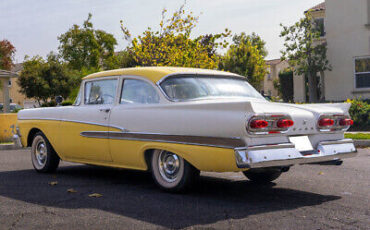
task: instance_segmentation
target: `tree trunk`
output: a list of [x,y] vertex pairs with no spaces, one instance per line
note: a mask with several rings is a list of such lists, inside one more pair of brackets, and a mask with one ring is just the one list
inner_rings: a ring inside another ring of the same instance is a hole
[[320,92],[321,90],[320,97],[321,95],[320,99],[320,102],[325,102],[325,73],[326,72],[322,71],[320,73]]
[[308,76],[308,80],[309,94],[309,102],[312,103],[316,103],[318,102],[317,87],[317,77],[316,72],[310,72]]

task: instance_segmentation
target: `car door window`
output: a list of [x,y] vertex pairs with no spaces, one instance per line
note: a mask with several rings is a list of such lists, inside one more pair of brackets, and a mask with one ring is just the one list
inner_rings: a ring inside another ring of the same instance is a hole
[[159,103],[159,96],[157,92],[153,86],[146,82],[141,80],[131,79],[125,79],[123,83],[120,102],[122,104],[154,104]]
[[94,104],[113,104],[116,94],[117,83],[117,79],[109,79],[105,80],[99,80],[86,82],[85,87],[85,96],[84,103],[89,105]]

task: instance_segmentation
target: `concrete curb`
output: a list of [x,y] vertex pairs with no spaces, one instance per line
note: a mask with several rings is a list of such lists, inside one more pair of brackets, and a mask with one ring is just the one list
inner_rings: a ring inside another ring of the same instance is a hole
[[354,140],[354,143],[357,148],[363,148],[370,147],[370,139],[366,139],[362,140],[358,139],[359,140]]

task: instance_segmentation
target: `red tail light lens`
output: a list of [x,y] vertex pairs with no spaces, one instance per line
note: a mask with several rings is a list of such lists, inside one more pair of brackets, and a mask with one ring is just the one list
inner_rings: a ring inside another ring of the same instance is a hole
[[352,119],[342,119],[339,121],[339,125],[344,126],[350,126],[354,124],[352,123],[354,123]]
[[334,120],[332,119],[326,118],[322,118],[324,119],[320,119],[319,122],[319,126],[323,127],[332,126],[334,125]]
[[250,127],[254,129],[259,129],[266,128],[268,126],[268,122],[264,120],[252,120],[250,123]]
[[277,134],[284,133],[288,131],[290,127],[294,125],[294,123],[290,116],[286,114],[258,114],[252,117],[251,117],[247,125],[247,129],[248,133],[256,135]]
[[294,122],[292,120],[288,119],[280,119],[277,123],[277,127],[281,128],[285,128],[290,127],[294,125]]

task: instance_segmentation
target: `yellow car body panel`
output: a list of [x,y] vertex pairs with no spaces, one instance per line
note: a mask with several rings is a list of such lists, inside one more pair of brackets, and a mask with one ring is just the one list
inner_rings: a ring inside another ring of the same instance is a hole
[[145,160],[145,151],[153,149],[161,149],[176,153],[198,169],[202,171],[215,171],[219,172],[236,171],[242,171],[243,169],[238,168],[235,161],[234,149],[186,144],[181,144],[161,142],[111,139],[83,137],[79,134],[83,131],[120,131],[115,128],[96,125],[73,122],[46,120],[19,120],[18,125],[21,131],[21,141],[23,146],[27,146],[27,138],[31,130],[35,128],[43,132],[61,159],[73,162],[91,164],[114,167],[142,170],[147,170],[147,164]]

